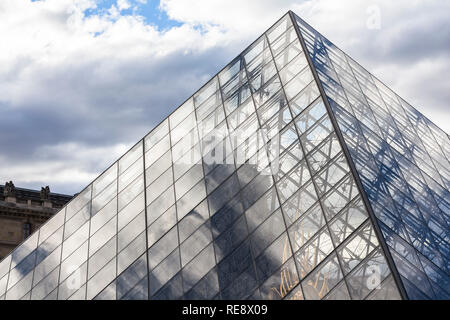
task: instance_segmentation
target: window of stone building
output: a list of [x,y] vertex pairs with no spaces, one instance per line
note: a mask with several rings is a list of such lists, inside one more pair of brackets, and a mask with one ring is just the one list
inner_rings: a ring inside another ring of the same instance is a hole
[[23,239],[29,238],[27,237],[30,236],[32,230],[31,223],[27,222],[26,221],[23,225]]

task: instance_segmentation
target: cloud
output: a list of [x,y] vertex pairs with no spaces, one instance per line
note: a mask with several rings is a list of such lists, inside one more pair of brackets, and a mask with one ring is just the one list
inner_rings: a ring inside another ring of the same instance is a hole
[[136,8],[146,2],[141,0],[112,1],[106,8],[99,8],[100,2],[92,0],[1,0],[0,5],[0,36],[3,46],[0,52],[0,146],[0,182],[12,180],[19,186],[36,188],[48,183],[54,191],[76,193],[149,131],[287,11],[292,9],[423,112],[450,133],[447,107],[449,80],[445,75],[449,71],[449,24],[445,14],[450,5],[441,1],[372,1],[380,10],[380,30],[367,29],[368,5],[366,1],[350,0],[343,2],[334,0],[288,1],[250,0],[246,1],[202,0],[161,0],[159,9],[177,24],[164,29],[136,13]]
[[[293,10],[300,15],[305,12],[305,19],[329,39],[366,68],[447,132],[450,132],[450,124],[448,112],[448,101],[450,82],[450,78],[443,75],[450,71],[450,23],[447,13],[450,9],[450,3],[437,0],[425,1],[408,1],[404,0],[390,1],[344,1],[349,5],[343,6],[341,2],[329,0],[316,0],[313,4],[309,1],[303,3]],[[366,26],[371,14],[367,9],[372,6],[379,10],[380,29],[371,29]]]
[[117,0],[117,9],[118,7],[119,11],[128,9],[132,6],[131,5],[127,0]]

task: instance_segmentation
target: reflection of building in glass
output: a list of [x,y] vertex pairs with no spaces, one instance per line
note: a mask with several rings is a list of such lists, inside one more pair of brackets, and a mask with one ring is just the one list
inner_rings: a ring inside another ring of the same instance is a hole
[[20,188],[16,188],[11,180],[4,185],[0,185],[0,260],[7,255],[33,232],[38,229],[41,225],[62,208],[72,197],[70,196],[51,193],[48,186],[39,191]]
[[352,299],[449,298],[448,256],[449,206],[448,202],[450,141],[448,136],[323,37],[290,12],[279,21],[83,191],[0,264],[0,297],[8,299],[319,299]]

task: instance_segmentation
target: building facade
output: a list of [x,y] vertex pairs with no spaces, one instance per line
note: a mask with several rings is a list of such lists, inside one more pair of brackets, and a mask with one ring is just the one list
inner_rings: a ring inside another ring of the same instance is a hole
[[48,186],[39,191],[20,188],[16,188],[12,181],[6,182],[4,186],[0,185],[0,261],[6,256],[16,247],[63,207],[73,197],[70,196],[51,193]]
[[449,299],[449,171],[450,139],[447,135],[290,11],[78,195],[54,217],[0,263],[0,299],[378,299]]

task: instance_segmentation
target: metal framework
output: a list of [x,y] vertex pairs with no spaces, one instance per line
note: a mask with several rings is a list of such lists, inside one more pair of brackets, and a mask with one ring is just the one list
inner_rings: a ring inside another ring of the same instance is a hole
[[[419,297],[414,280],[399,263],[398,255],[405,254],[392,242],[396,235],[386,233],[389,227],[402,238],[408,216],[402,216],[402,224],[389,224],[379,209],[394,210],[389,205],[401,203],[407,208],[409,198],[386,197],[380,202],[381,192],[371,193],[370,189],[383,185],[387,178],[376,174],[371,181],[361,166],[360,154],[370,154],[375,164],[384,164],[376,172],[395,171],[397,167],[388,167],[391,157],[377,147],[391,144],[399,149],[392,126],[385,120],[377,130],[368,117],[375,109],[368,98],[361,99],[360,119],[378,133],[374,135],[350,134],[352,126],[346,126],[341,109],[347,107],[350,94],[360,97],[371,94],[362,86],[372,86],[374,82],[353,72],[355,86],[347,85],[338,77],[323,45],[324,39],[290,11],[285,15],[86,188],[59,213],[25,242],[0,264],[0,299],[339,299],[402,299]],[[428,182],[436,182],[430,195],[439,211],[428,220],[446,225],[446,193],[437,187],[448,182],[446,172],[439,180],[430,167]],[[433,289],[423,294],[430,298],[445,297],[446,288],[439,290],[430,268],[432,262],[430,245],[413,242],[411,232],[407,240],[417,250],[416,259],[431,259],[426,273]],[[434,169],[446,158],[433,148]],[[440,251],[445,250],[446,237],[441,233]],[[369,151],[358,147],[366,144],[373,146]],[[448,138],[433,127],[433,134]],[[442,154],[450,143],[443,140]],[[423,220],[426,212],[421,206],[420,214]],[[327,42],[330,52],[338,52]],[[346,56],[338,54],[341,58],[350,63]]]

